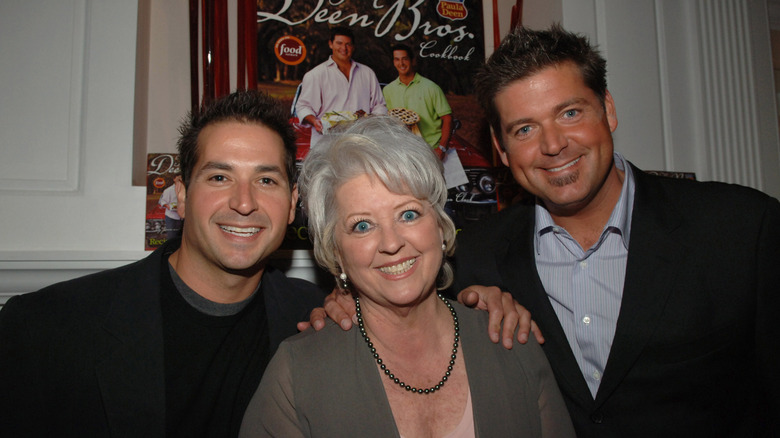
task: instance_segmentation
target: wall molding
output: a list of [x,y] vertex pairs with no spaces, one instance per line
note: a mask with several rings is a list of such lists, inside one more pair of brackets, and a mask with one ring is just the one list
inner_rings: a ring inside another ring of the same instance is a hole
[[[12,296],[35,291],[55,283],[126,265],[148,256],[152,252],[140,251],[24,251],[16,252],[0,251],[0,308]],[[322,285],[327,288],[332,282],[329,275],[319,268],[315,262],[311,250],[280,250],[273,254],[270,263],[282,270],[290,277],[302,278]]]
[[[31,113],[23,110],[16,115],[24,119],[47,122],[47,118],[54,116],[41,130],[55,131],[46,133],[46,138],[57,138],[62,140],[54,144],[37,144],[26,142],[24,131],[20,133],[17,141],[15,136],[6,137],[7,143],[1,146],[23,156],[28,157],[30,161],[57,156],[42,166],[6,171],[0,173],[0,191],[23,194],[42,192],[77,192],[80,187],[80,179],[83,151],[83,131],[86,58],[89,21],[88,16],[87,0],[70,0],[59,5],[56,11],[44,12],[35,4],[28,5],[27,10],[16,8],[9,19],[14,20],[18,14],[52,14],[46,20],[56,20],[57,25],[62,27],[54,29],[53,35],[70,35],[68,40],[53,41],[49,39],[34,38],[37,28],[25,30],[16,39],[16,45],[24,45],[24,50],[37,52],[30,63],[11,63],[2,68],[12,77],[23,77],[21,83],[5,84],[25,96],[25,101],[40,102]],[[50,49],[51,44],[58,44],[60,53],[65,53],[59,61],[67,59],[70,63],[56,66],[56,71],[34,69],[21,72],[17,70],[41,63],[40,57]],[[41,155],[40,148],[54,149],[56,154]],[[53,80],[52,75],[67,75],[67,81]],[[58,14],[58,10],[67,10],[71,13],[65,16]],[[48,46],[37,51],[34,47],[42,43]],[[21,131],[27,128],[17,127]],[[60,88],[67,88],[66,93]]]

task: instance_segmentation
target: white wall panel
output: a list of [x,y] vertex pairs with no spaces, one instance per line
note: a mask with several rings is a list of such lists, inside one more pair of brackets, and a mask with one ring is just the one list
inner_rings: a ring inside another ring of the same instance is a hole
[[81,141],[82,104],[86,9],[85,0],[65,0],[47,3],[45,8],[31,7],[37,2],[7,1],[0,8],[0,93],[4,102],[0,109],[0,190],[74,191],[78,189]]
[[47,270],[66,272],[73,268],[68,264],[76,260],[84,265],[72,272],[85,272],[131,261],[143,256],[145,187],[131,187],[132,128],[137,2],[133,0],[3,0],[0,6],[0,153],[0,294],[30,291],[58,276],[48,277]]
[[671,170],[695,170],[699,179],[736,183],[756,188],[776,197],[780,196],[780,145],[774,96],[766,3],[762,0],[704,0],[680,2],[673,0],[656,0],[664,40],[660,43],[663,62],[661,66],[665,105],[664,110],[666,137],[667,165]]

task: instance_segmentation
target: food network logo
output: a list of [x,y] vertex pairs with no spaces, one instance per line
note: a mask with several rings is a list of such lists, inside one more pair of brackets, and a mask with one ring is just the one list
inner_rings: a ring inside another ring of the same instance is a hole
[[277,58],[283,63],[289,65],[296,65],[301,63],[306,57],[306,48],[303,42],[298,38],[290,35],[286,35],[279,38],[275,43],[274,50]]

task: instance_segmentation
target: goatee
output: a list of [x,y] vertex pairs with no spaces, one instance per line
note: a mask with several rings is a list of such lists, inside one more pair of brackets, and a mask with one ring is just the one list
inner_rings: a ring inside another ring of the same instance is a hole
[[553,186],[558,187],[562,187],[573,183],[577,180],[579,175],[579,171],[574,171],[576,172],[569,173],[565,175],[556,177],[550,177],[547,181]]

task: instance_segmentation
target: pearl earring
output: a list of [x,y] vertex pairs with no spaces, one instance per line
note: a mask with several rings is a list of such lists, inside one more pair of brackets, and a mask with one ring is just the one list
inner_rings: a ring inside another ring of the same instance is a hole
[[347,274],[343,272],[338,276],[338,287],[346,292],[349,287]]

